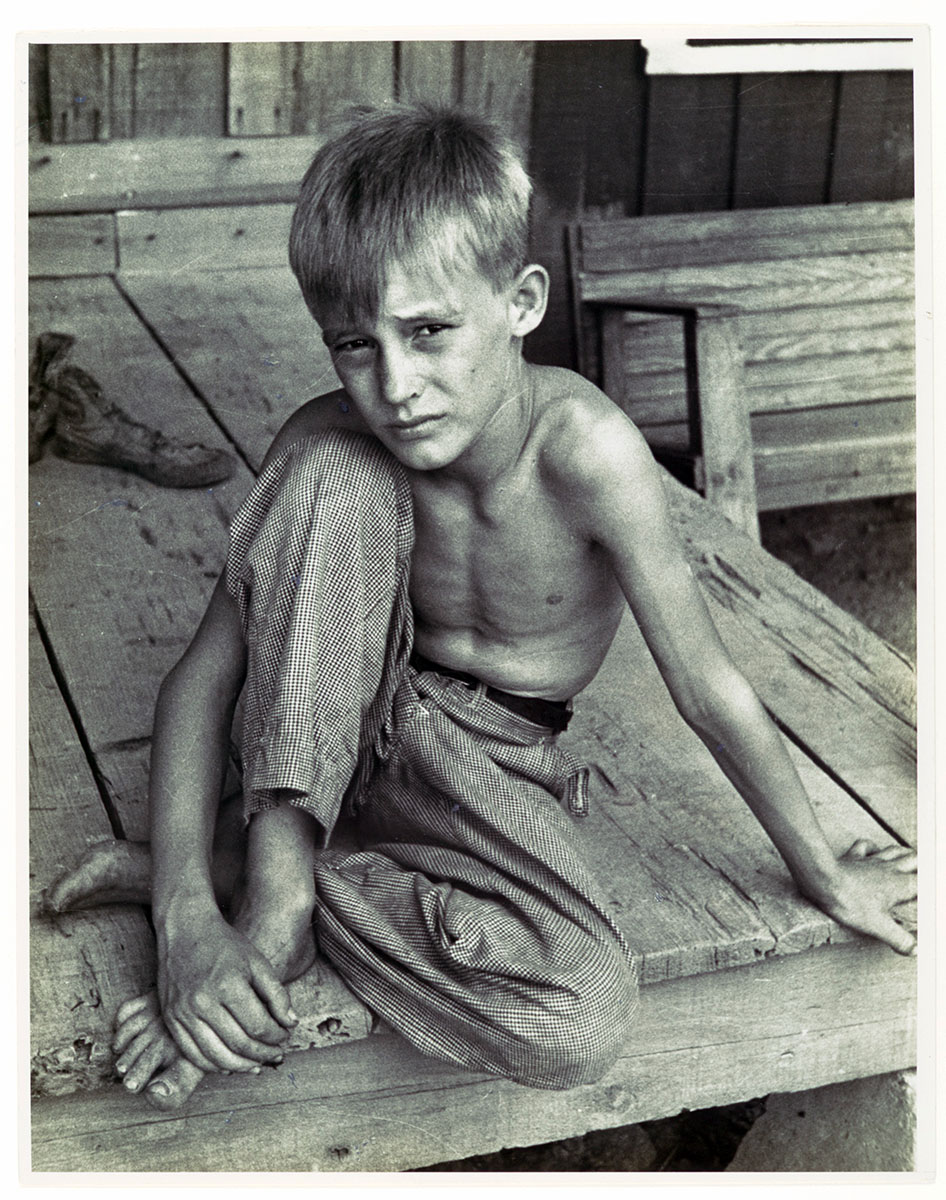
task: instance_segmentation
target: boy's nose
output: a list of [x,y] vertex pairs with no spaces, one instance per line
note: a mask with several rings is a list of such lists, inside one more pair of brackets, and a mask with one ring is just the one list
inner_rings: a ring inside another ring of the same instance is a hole
[[397,351],[384,351],[378,357],[379,386],[383,400],[395,405],[404,403],[418,394],[420,389],[415,365],[407,354]]

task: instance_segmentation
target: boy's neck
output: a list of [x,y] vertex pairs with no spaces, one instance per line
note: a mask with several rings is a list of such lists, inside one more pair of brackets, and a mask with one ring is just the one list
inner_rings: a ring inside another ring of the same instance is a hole
[[519,353],[512,361],[504,388],[505,396],[476,440],[453,462],[426,474],[430,477],[462,483],[473,491],[481,491],[492,485],[517,464],[532,431],[535,413],[535,385],[534,370]]

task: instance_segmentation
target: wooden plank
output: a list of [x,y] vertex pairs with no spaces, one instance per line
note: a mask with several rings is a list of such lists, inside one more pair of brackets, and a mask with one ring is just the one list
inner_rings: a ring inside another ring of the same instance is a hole
[[757,311],[809,307],[815,299],[828,306],[855,301],[911,300],[914,294],[913,255],[907,250],[852,255],[845,257],[811,256],[794,260],[775,260],[745,263],[735,262],[711,266],[681,266],[675,269],[624,271],[606,275],[585,274],[581,279],[581,293],[584,301],[613,302],[647,301],[730,305]]
[[359,41],[337,42],[308,41],[300,44],[299,74],[294,133],[322,133],[346,109],[355,103],[379,106],[394,98],[394,43],[389,41]]
[[766,205],[819,204],[827,200],[829,171],[836,93],[836,77],[833,73],[807,72],[764,75],[743,75],[740,80],[732,195],[734,209],[755,208]]
[[499,124],[527,154],[530,140],[532,107],[532,76],[535,50],[534,42],[518,41],[460,42],[462,67],[460,74],[459,102],[461,106],[487,117]]
[[642,211],[646,215],[723,209],[728,206],[730,195],[730,170],[735,122],[737,76],[652,76],[648,78],[647,126]]
[[166,273],[170,278],[180,272],[282,265],[286,263],[289,232],[293,204],[157,210],[128,210],[116,214],[119,260],[123,272],[145,271]]
[[[856,354],[865,351],[893,351],[912,350],[915,343],[915,312],[913,304],[901,300],[874,304],[843,305],[832,308],[803,308],[781,312],[774,319],[771,313],[740,313],[741,339],[749,368],[758,363],[777,363],[787,360]],[[666,317],[625,311],[616,327],[615,348],[610,352],[623,357],[623,372],[629,376],[671,371],[683,363],[683,322],[681,317]]]
[[[890,474],[876,472],[868,476],[864,475],[816,480],[808,479],[777,484],[768,483],[759,487],[759,511],[768,511],[809,506],[814,504],[889,496],[904,496],[916,490],[916,475],[911,463],[911,469]],[[861,790],[855,773],[848,777],[855,789]]]
[[441,40],[403,41],[398,44],[396,92],[399,100],[409,102],[423,101],[451,105],[457,102],[459,94],[460,43]]
[[[883,438],[815,443],[788,447],[759,447],[755,457],[756,478],[762,486],[802,480],[831,480],[848,478],[868,478],[875,473],[883,476],[895,474],[910,478],[915,458],[915,441],[912,435],[889,435]],[[915,491],[914,483],[905,490]]]
[[31,276],[59,276],[64,275],[103,274],[115,271],[117,264],[117,244],[114,218],[109,214],[87,214],[74,216],[30,218],[28,224],[29,259],[28,268]]
[[682,262],[715,264],[817,255],[856,253],[890,249],[913,249],[914,208],[912,199],[886,203],[859,203],[742,210],[731,212],[683,213],[658,217],[585,222],[580,226],[581,270],[592,273],[655,267],[675,267]]
[[[867,379],[838,376],[827,383],[817,381],[790,386],[776,381],[772,386],[752,387],[754,371],[750,367],[746,372],[749,381],[748,394],[750,410],[756,414],[798,412],[819,407],[845,406],[855,403],[876,404],[892,398],[899,403],[910,401],[916,384],[913,370],[889,373],[883,370]],[[686,412],[684,371],[628,377],[607,393],[641,428],[676,423]]]
[[48,69],[48,46],[30,42],[28,49],[28,138],[31,143],[36,142],[45,143],[51,141],[49,80]]
[[901,807],[899,786],[891,791],[886,784],[894,777],[908,790],[915,787],[915,671],[912,665],[780,563],[758,551],[719,514],[692,492],[668,478],[666,484],[685,550],[727,649],[772,713],[831,773],[903,840],[915,845],[916,810]]
[[770,449],[797,449],[813,443],[824,442],[887,440],[893,438],[913,439],[915,429],[915,403],[911,398],[833,406],[796,412],[772,411],[753,415],[753,439],[760,453]]
[[832,162],[830,188],[832,201],[869,200],[895,200],[912,195],[914,183],[913,124],[913,81],[911,72],[855,72],[841,75],[837,123],[836,149]]
[[182,42],[176,43],[143,42],[136,45],[133,60],[134,112],[134,138],[155,138],[205,136],[221,136],[225,131],[224,116],[225,108],[224,47],[221,43]]
[[142,911],[126,905],[55,918],[39,914],[42,891],[91,844],[112,837],[111,825],[32,619],[29,628],[30,696],[30,971],[31,1088],[34,1095],[57,1095],[76,1088],[96,1087],[110,1077],[113,1059],[110,1048],[115,1010],[121,1002],[150,986],[154,968],[153,942]]
[[135,136],[136,72],[138,60],[138,46],[133,43],[120,43],[109,46],[111,69],[111,135],[113,139],[127,139]]
[[742,384],[743,362],[736,317],[700,318],[695,324],[694,339],[698,370],[697,384],[705,495],[725,515],[750,536],[758,540],[758,525],[749,412]]
[[[30,552],[35,602],[70,688],[92,752],[149,737],[156,693],[161,680],[193,635],[224,560],[227,525],[251,478],[238,462],[234,479],[212,488],[184,491],[160,488],[132,474],[106,467],[64,463],[49,454],[31,467]],[[184,441],[224,447],[228,444],[108,279],[40,281],[31,288],[31,338],[44,329],[62,330],[77,337],[71,359],[99,380],[105,396],[116,401],[133,417]],[[147,828],[142,797],[111,795],[127,831]]]
[[45,146],[29,148],[30,213],[60,213],[119,210],[129,208],[160,208],[222,203],[296,202],[299,183],[320,141],[308,135],[270,139],[194,138],[140,140],[71,146],[51,156]]
[[110,133],[110,105],[109,92],[110,60],[107,46],[92,44],[48,45],[48,73],[51,141],[57,143],[92,142],[107,139]]
[[274,437],[290,414],[306,400],[340,386],[318,328],[306,309],[297,284],[288,268],[193,274],[185,278],[136,275],[123,280],[124,286],[218,417],[245,452],[256,470]]
[[[578,697],[574,720],[563,742],[592,768],[591,810],[575,833],[584,840],[609,910],[642,960],[642,977],[646,983],[753,963],[764,955],[793,954],[828,941],[841,943],[852,936],[801,899],[774,847],[706,750],[682,721],[630,616],[625,619],[598,678]],[[841,854],[859,837],[886,838],[861,807],[794,746],[790,751],[832,846]],[[909,797],[900,791],[896,802],[909,806]]]
[[50,1099],[34,1106],[32,1125],[33,1172],[155,1170],[392,1171],[458,1159],[512,1145],[530,1144],[674,1114],[776,1092],[800,1090],[873,1073],[902,1069],[915,1063],[914,966],[879,946],[830,947],[739,969],[644,988],[636,1035],[616,1065],[600,1082],[563,1092],[532,1090],[500,1079],[460,1072],[418,1054],[393,1035],[291,1057],[283,1066],[250,1081],[240,1077],[207,1079],[182,1114],[156,1114],[144,1100],[111,1087],[91,1095]]
[[298,65],[298,43],[276,42],[234,42],[229,45],[227,91],[227,132],[234,136],[284,135],[293,132],[294,92],[294,75]]

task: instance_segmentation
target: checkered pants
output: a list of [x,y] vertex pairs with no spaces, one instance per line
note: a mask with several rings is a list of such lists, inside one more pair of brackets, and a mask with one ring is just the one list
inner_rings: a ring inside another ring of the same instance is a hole
[[[234,520],[226,581],[239,606],[248,652],[243,735],[244,787],[248,814],[289,800],[310,812],[327,833],[315,865],[318,945],[357,996],[422,1051],[473,1070],[487,1070],[535,1087],[566,1088],[597,1079],[612,1065],[627,1036],[637,997],[636,963],[604,906],[577,844],[580,835],[565,811],[583,807],[588,771],[556,742],[553,732],[497,705],[478,687],[409,664],[413,627],[408,588],[413,533],[410,488],[397,462],[374,440],[339,432],[294,443],[264,472]],[[349,852],[333,847],[330,836],[340,814],[354,818],[361,849]]]

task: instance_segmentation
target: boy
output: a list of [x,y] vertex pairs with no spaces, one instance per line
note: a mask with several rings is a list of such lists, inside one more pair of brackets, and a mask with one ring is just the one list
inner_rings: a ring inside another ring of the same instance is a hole
[[[303,183],[290,237],[290,262],[344,387],[304,405],[278,434],[259,479],[234,521],[228,563],[195,640],[161,687],[152,744],[152,847],[105,851],[97,891],[130,894],[149,872],[159,963],[158,996],[137,998],[120,1009],[116,1046],[126,1085],[164,1108],[182,1104],[204,1072],[254,1070],[275,1060],[293,1020],[283,984],[307,970],[319,948],[363,1002],[426,1052],[537,1087],[563,1088],[596,1079],[611,1066],[631,1029],[637,984],[635,958],[604,909],[565,811],[584,806],[586,773],[557,743],[575,696],[595,677],[628,603],[681,713],[710,749],[776,844],[802,892],[838,920],[910,954],[915,940],[890,915],[895,904],[915,896],[915,856],[908,850],[857,845],[839,860],[831,853],[775,729],[724,651],[672,531],[656,466],[635,427],[598,389],[568,371],[529,365],[520,347],[545,314],[548,274],[526,258],[529,181],[511,147],[493,129],[467,116],[422,108],[367,112],[318,152]],[[228,922],[214,891],[212,845],[234,706],[244,685],[245,868]],[[51,897],[56,908],[91,890],[88,863]],[[356,825],[360,850],[340,850],[332,835],[337,823]]]

